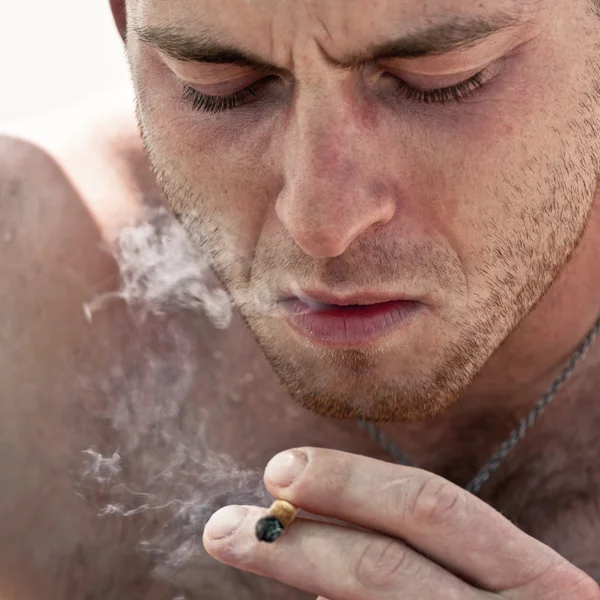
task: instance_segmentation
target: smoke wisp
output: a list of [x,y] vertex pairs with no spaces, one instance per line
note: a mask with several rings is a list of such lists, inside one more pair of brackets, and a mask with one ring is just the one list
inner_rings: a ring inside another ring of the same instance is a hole
[[119,268],[120,289],[94,299],[84,307],[92,335],[97,313],[111,308],[116,303],[125,303],[127,330],[120,348],[108,348],[109,358],[103,371],[86,374],[84,385],[100,398],[98,418],[106,432],[103,442],[85,449],[82,455],[82,496],[95,498],[99,516],[109,519],[139,519],[139,548],[151,561],[155,574],[172,582],[189,584],[185,574],[198,569],[199,560],[208,560],[201,541],[205,523],[215,510],[228,504],[255,504],[267,506],[271,500],[262,484],[262,471],[240,468],[230,457],[209,449],[206,430],[209,419],[201,397],[203,368],[201,341],[190,323],[207,315],[216,328],[223,329],[232,321],[232,303],[223,290],[209,284],[209,263],[194,248],[184,230],[166,210],[160,209],[148,213],[140,223],[123,230],[113,252]]

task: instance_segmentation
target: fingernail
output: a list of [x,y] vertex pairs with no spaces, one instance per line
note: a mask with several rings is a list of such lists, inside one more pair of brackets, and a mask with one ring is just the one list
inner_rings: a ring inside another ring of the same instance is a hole
[[248,513],[248,509],[241,506],[229,506],[222,508],[212,515],[205,528],[206,532],[211,539],[216,540],[224,539],[233,535],[243,522]]
[[287,487],[291,485],[298,476],[302,473],[308,462],[308,458],[304,453],[297,450],[292,450],[281,453],[272,458],[268,464],[265,471],[265,477],[278,487]]

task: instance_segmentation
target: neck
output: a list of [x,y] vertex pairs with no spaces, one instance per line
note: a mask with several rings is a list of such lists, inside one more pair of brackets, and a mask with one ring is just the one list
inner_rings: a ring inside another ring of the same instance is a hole
[[[561,373],[581,342],[592,328],[600,315],[600,271],[597,267],[597,251],[600,241],[598,210],[594,209],[586,233],[563,272],[536,306],[505,341],[458,401],[449,409],[436,417],[417,423],[389,424],[382,429],[418,465],[464,484],[484,465],[516,426],[521,418],[525,417]],[[600,383],[600,344],[596,341],[540,420],[527,435],[528,444],[534,444],[539,431],[542,437],[568,420],[572,435],[577,435],[576,417],[589,420],[591,411],[598,410],[588,390]]]

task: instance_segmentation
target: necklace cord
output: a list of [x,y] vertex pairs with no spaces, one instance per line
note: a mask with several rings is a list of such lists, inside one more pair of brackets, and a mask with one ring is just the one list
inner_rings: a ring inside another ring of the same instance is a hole
[[[518,442],[523,439],[526,433],[543,413],[565,383],[569,380],[579,363],[583,360],[600,330],[600,317],[593,327],[577,348],[564,368],[548,389],[538,401],[526,417],[522,418],[517,426],[492,456],[487,463],[464,488],[474,495],[478,495],[483,485],[490,477],[493,472],[497,470]],[[415,463],[403,452],[379,429],[371,422],[359,420],[358,425],[399,464],[415,467]]]

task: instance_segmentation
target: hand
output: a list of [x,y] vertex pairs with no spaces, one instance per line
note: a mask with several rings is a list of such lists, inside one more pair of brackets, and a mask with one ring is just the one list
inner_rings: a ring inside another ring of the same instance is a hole
[[267,510],[254,507],[227,507],[216,513],[206,527],[203,540],[206,550],[215,558],[234,567],[278,580],[290,586],[335,600],[480,600],[496,598],[506,600],[600,600],[600,587],[589,577],[548,547],[523,532],[481,500],[442,478],[424,471],[336,451],[312,448],[302,448],[277,455],[266,468],[265,482],[271,494],[311,513],[343,521],[348,526],[298,518],[274,545],[256,541],[254,530],[256,522]]

